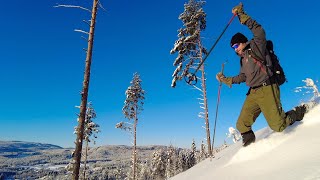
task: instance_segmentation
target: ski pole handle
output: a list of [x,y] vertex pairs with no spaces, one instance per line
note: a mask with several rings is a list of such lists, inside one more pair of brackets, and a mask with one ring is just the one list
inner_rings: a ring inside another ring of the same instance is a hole
[[222,63],[222,67],[221,72],[223,75],[224,67],[225,63]]
[[[224,74],[224,68],[225,64],[229,61],[227,60],[223,63],[222,64],[221,73]],[[219,85],[222,86],[222,82],[220,81]]]

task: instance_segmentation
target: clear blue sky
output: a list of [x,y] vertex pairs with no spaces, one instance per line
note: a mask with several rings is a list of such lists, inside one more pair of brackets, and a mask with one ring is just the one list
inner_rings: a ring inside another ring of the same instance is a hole
[[[204,122],[196,116],[200,110],[197,99],[200,94],[182,81],[174,89],[170,87],[172,73],[175,68],[172,64],[176,56],[169,53],[177,37],[177,30],[183,25],[177,16],[183,12],[185,0],[171,0],[155,1],[139,0],[107,1],[101,0],[106,12],[100,10],[97,19],[89,95],[97,113],[96,121],[101,127],[97,145],[118,144],[130,144],[130,137],[124,132],[114,127],[117,122],[125,120],[121,110],[125,99],[125,92],[135,71],[141,75],[143,89],[147,92],[144,109],[140,116],[138,128],[138,145],[159,144],[189,147],[193,138],[198,145],[205,137]],[[1,27],[1,43],[0,48],[1,62],[0,80],[1,84],[0,122],[1,126],[0,140],[18,140],[50,143],[66,147],[74,147],[75,136],[73,130],[79,110],[73,106],[80,104],[80,94],[83,77],[85,54],[82,49],[88,45],[74,29],[87,29],[82,20],[91,18],[89,13],[78,9],[62,8],[52,8],[57,3],[82,5],[87,7],[91,6],[91,2],[84,4],[78,0],[64,1],[60,0],[40,1],[33,3],[21,0],[3,1],[0,7]],[[320,2],[316,0],[286,2],[271,0],[267,2],[244,0],[245,11],[265,27],[268,38],[274,41],[276,51],[287,74],[289,82],[281,87],[283,108],[287,110],[300,102],[302,95],[294,92],[294,88],[303,85],[302,80],[308,77],[315,80],[319,79],[320,62],[318,57],[320,37],[319,32],[320,22],[318,14]],[[230,37],[237,32],[241,32],[251,38],[251,33],[235,19],[206,62],[209,111],[209,115],[212,131],[214,122],[218,85],[214,75],[220,70],[222,62],[228,59],[229,63],[225,67],[225,73],[228,77],[239,73],[239,60],[229,45]],[[221,145],[229,126],[234,126],[242,106],[247,88],[243,83],[242,85],[235,85],[230,89],[223,85],[217,128],[216,145]],[[210,48],[231,17],[231,9],[240,1],[208,1],[204,8],[207,15],[207,28],[203,33],[205,47]],[[255,131],[267,125],[262,114],[253,127]]]

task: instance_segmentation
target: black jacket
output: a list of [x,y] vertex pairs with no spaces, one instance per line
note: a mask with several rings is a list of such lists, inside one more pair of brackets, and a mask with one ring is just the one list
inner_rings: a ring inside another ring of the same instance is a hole
[[[241,67],[239,75],[232,77],[232,84],[239,84],[246,81],[247,86],[251,87],[255,87],[260,85],[264,83],[268,78],[269,80],[268,74],[272,76],[272,73],[269,68],[266,68],[265,61],[267,65],[271,65],[271,59],[269,54],[266,48],[266,37],[265,32],[261,25],[254,20],[250,18],[246,21],[245,25],[250,29],[253,34],[253,38],[247,42],[247,47],[243,50],[244,56],[240,60]],[[266,69],[268,69],[268,73],[267,72]]]

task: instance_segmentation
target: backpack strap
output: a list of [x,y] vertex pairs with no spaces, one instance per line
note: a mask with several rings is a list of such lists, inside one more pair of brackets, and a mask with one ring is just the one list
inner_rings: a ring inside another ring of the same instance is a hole
[[263,55],[255,41],[253,41],[256,47],[256,48],[258,51],[260,55],[263,59],[261,59],[257,56],[253,50],[252,49],[252,54],[253,54],[255,59],[258,60],[267,67],[267,62],[265,56],[266,55]]

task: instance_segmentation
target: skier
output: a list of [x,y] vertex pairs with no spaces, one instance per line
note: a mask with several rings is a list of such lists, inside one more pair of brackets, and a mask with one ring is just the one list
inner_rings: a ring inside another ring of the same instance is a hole
[[[296,107],[288,112],[284,112],[280,100],[280,89],[273,77],[272,71],[264,65],[265,61],[269,65],[271,65],[271,61],[269,53],[266,48],[266,35],[264,30],[260,24],[244,12],[242,3],[232,9],[232,13],[237,15],[241,24],[245,25],[250,29],[253,34],[253,39],[249,40],[242,33],[236,33],[231,39],[230,45],[239,57],[241,66],[239,75],[232,77],[226,77],[223,73],[219,72],[216,76],[217,80],[223,82],[231,88],[231,84],[239,84],[245,82],[249,88],[246,99],[244,103],[239,117],[238,118],[236,126],[242,137],[243,147],[255,142],[255,135],[251,127],[262,111],[266,120],[271,129],[277,132],[282,132],[287,127],[297,121],[301,121],[306,113],[307,107],[306,105],[301,105]],[[258,59],[264,60],[260,62]]]

